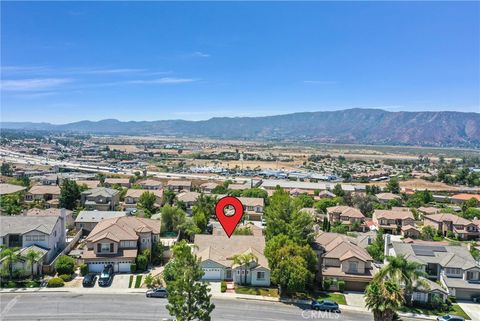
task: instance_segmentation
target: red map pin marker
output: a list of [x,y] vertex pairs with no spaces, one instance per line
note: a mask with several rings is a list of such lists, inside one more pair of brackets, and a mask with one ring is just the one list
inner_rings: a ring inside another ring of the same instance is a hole
[[[221,225],[229,238],[230,238],[243,215],[243,206],[240,200],[234,197],[230,196],[226,196],[219,200],[216,205],[215,210],[216,215]],[[234,208],[234,214],[230,215],[225,214],[224,209],[229,205]]]

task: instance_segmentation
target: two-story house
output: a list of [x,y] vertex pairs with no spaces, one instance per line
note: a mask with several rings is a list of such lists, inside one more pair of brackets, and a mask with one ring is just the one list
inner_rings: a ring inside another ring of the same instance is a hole
[[455,296],[458,300],[471,300],[473,296],[480,296],[480,265],[474,259],[467,248],[463,246],[438,245],[410,244],[399,242],[391,242],[389,235],[385,239],[385,255],[396,256],[400,255],[404,256],[407,260],[416,262],[421,264],[423,270],[426,274],[428,279],[436,281],[440,281],[444,288],[448,290],[449,295]]
[[82,258],[89,268],[89,272],[101,272],[105,265],[110,264],[114,267],[114,272],[122,272],[129,273],[133,264],[138,254],[147,249],[151,250],[152,245],[160,241],[160,220],[155,220],[130,216],[107,219],[99,222],[86,238],[86,249],[84,250]]
[[167,183],[167,187],[168,189],[176,192],[185,191],[191,191],[191,187],[192,185],[191,181],[185,180],[169,180]]
[[200,188],[203,193],[207,193],[208,194],[212,193],[212,190],[218,186],[220,184],[218,184],[214,182],[207,182],[200,185]]
[[246,197],[238,197],[244,208],[244,214],[247,220],[256,221],[261,221],[263,217],[264,211],[264,199],[262,198]]
[[409,210],[411,209],[398,207],[391,210],[380,210],[376,209],[373,214],[372,219],[377,228],[382,228],[385,233],[394,234],[394,235],[401,234],[402,230],[402,227],[411,226],[415,226],[414,218],[413,213]]
[[65,212],[59,212],[62,214],[58,216],[2,216],[0,227],[0,244],[9,247],[17,247],[23,249],[34,245],[43,249],[47,252],[45,260],[48,264],[57,254],[65,248]]
[[142,194],[146,192],[154,194],[156,199],[155,204],[160,207],[162,203],[163,191],[162,189],[129,189],[126,194],[125,196],[124,203],[124,207],[125,209],[129,209],[136,208],[139,200]]
[[48,208],[54,207],[58,207],[60,194],[60,187],[56,185],[34,185],[25,195],[25,202],[44,201],[45,203],[45,207]]
[[332,225],[339,222],[346,225],[351,229],[353,224],[358,225],[358,229],[365,232],[366,227],[364,223],[365,219],[364,215],[357,209],[352,207],[346,206],[336,206],[332,207],[327,207],[327,217],[329,221]]
[[192,213],[192,208],[197,199],[200,197],[201,193],[195,192],[185,191],[178,193],[176,198],[176,202],[181,202],[185,205],[186,209],[186,211],[190,216]]
[[[222,281],[233,282],[237,284],[246,284],[254,286],[270,286],[270,269],[266,258],[263,253],[265,246],[265,239],[261,234],[249,235],[232,235],[230,238],[223,233],[211,235],[197,234],[194,241],[195,246],[195,253],[200,259],[200,264],[204,273],[202,280],[209,281]],[[252,254],[255,258],[246,265],[240,266],[235,263],[233,257],[238,254]]]
[[119,203],[120,196],[118,190],[109,188],[101,187],[90,189],[81,193],[81,205],[87,210],[110,211],[114,211]]
[[124,211],[80,211],[75,219],[74,225],[77,231],[82,230],[85,235],[91,232],[99,222],[108,219],[125,216],[128,214]]
[[374,273],[373,262],[372,258],[365,249],[355,244],[345,235],[334,233],[321,233],[315,239],[313,247],[317,254],[319,265],[317,276],[317,280],[320,282],[325,279],[345,280],[345,289],[355,291],[363,291],[372,279]]
[[401,196],[400,195],[387,192],[385,193],[380,193],[375,195],[378,200],[383,204],[386,204],[392,201],[397,201],[401,200]]
[[471,221],[453,214],[448,213],[438,214],[428,215],[424,216],[424,226],[431,226],[440,233],[446,237],[448,232],[452,232],[457,238],[464,240],[474,240],[479,238],[480,233],[477,225]]

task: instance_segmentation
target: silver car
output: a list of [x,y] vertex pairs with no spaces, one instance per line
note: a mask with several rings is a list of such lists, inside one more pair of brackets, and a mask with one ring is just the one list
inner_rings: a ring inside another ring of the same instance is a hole
[[167,289],[163,288],[159,288],[155,289],[149,290],[146,292],[146,297],[153,297],[162,298],[166,298],[168,295]]
[[437,317],[437,321],[464,321],[466,320],[462,317],[453,315],[444,315],[446,316]]

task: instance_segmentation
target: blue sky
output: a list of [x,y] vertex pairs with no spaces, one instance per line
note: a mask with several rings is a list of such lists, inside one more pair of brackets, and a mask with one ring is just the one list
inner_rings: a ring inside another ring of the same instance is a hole
[[337,2],[262,2],[233,3],[229,2],[192,3],[182,2],[36,2],[1,2],[1,54],[2,80],[1,87],[1,121],[45,121],[54,123],[111,118],[127,120],[185,119],[196,120],[219,116],[260,116],[305,111],[335,110],[356,107],[380,108],[393,111],[441,110],[480,111],[480,2]]

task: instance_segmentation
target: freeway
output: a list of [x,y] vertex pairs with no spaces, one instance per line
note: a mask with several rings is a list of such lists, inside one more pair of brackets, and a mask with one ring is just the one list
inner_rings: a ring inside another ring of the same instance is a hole
[[[80,320],[103,321],[138,320],[151,320],[159,321],[169,317],[166,307],[166,299],[146,298],[144,294],[80,294],[53,292],[45,293],[0,294],[0,317],[1,321],[28,320]],[[374,318],[370,313],[354,311],[344,311],[340,314],[312,311],[305,306],[288,305],[283,303],[233,299],[212,299],[216,307],[212,315],[212,320],[231,321],[294,321],[317,320],[364,321],[370,321]]]

